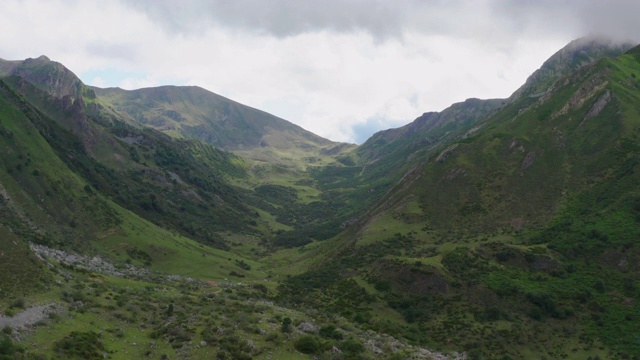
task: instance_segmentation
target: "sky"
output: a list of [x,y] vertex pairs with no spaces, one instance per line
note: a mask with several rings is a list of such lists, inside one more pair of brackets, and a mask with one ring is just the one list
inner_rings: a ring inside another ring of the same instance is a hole
[[507,98],[548,58],[573,39],[593,35],[610,37],[614,40],[640,42],[640,1],[615,0],[480,0],[188,0],[3,0],[0,15],[0,59],[17,60],[44,55],[63,64],[89,85],[130,89],[166,85],[196,85],[239,102],[274,114],[328,139],[360,144],[376,131],[405,125],[425,112],[442,110],[454,103],[470,98]]

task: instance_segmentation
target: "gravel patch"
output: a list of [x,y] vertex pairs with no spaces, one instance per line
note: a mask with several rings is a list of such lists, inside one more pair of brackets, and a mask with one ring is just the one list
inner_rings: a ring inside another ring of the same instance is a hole
[[54,313],[59,311],[56,303],[49,303],[51,304],[33,306],[18,313],[11,317],[5,316],[0,316],[0,329],[8,326],[15,330],[23,330],[35,324],[48,318],[50,313]]

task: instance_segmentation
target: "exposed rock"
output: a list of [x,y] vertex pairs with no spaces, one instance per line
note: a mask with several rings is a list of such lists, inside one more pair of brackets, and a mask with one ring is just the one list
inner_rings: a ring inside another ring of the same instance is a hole
[[56,303],[51,303],[44,305],[39,305],[28,308],[19,313],[18,313],[11,317],[5,316],[0,316],[0,328],[9,327],[15,330],[21,330],[26,328],[46,319],[51,313],[56,313],[61,311]]
[[523,170],[525,170],[532,165],[535,161],[537,157],[536,152],[534,151],[532,151],[528,153],[523,161],[521,168]]
[[596,102],[591,108],[586,116],[579,126],[582,126],[587,120],[596,116],[600,113],[609,102],[612,98],[611,94],[609,90],[607,90]]
[[30,247],[38,257],[46,263],[48,258],[65,265],[73,266],[77,268],[119,277],[143,278],[148,276],[149,270],[138,268],[130,264],[127,264],[120,268],[116,268],[113,264],[96,256],[92,257],[56,249],[52,249],[45,246],[31,243]]
[[457,148],[459,144],[456,143],[449,146],[439,154],[435,160],[437,162],[441,163],[445,161],[449,156],[453,150]]
[[308,333],[316,333],[319,331],[318,327],[309,323],[303,322],[297,327],[303,332]]
[[450,181],[460,176],[464,176],[468,173],[467,172],[464,168],[458,167],[455,168],[450,170],[444,179],[448,181]]
[[590,99],[607,86],[609,82],[599,77],[596,77],[591,79],[584,84],[574,93],[563,107],[563,108],[558,111],[554,112],[551,116],[552,119],[558,118],[560,116],[567,114],[571,110],[577,109],[581,107]]

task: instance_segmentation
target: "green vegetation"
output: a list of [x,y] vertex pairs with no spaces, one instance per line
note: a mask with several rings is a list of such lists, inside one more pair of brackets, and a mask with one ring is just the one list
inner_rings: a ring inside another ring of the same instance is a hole
[[428,349],[445,353],[462,351],[470,358],[596,358],[631,359],[639,357],[640,246],[640,93],[638,47],[615,58],[593,59],[620,50],[585,44],[564,49],[509,100],[467,100],[439,113],[427,113],[405,127],[381,132],[359,147],[329,142],[276,118],[196,88],[167,87],[132,91],[88,88],[64,67],[43,57],[5,66],[0,86],[0,274],[0,314],[19,320],[18,314],[50,304],[52,312],[25,328],[6,326],[0,334],[0,358],[240,358],[410,358]]

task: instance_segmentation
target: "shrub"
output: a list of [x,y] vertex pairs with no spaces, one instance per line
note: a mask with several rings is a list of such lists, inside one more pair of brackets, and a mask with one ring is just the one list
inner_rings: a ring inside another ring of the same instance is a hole
[[340,332],[336,331],[336,327],[333,325],[326,325],[328,326],[323,326],[319,331],[320,336],[321,336],[325,338],[330,339],[342,340],[342,335]]
[[11,304],[11,307],[24,309],[25,307],[25,300],[21,298],[19,299],[18,299]]
[[297,350],[305,354],[316,354],[320,351],[321,347],[321,342],[315,337],[310,335],[306,335],[301,337],[296,341],[294,345]]
[[0,333],[0,359],[10,359],[19,358],[16,353],[24,351],[20,347],[15,345],[12,341],[10,337],[4,333]]
[[363,352],[364,352],[364,347],[359,341],[352,339],[350,339],[343,342],[339,345],[339,347],[348,358],[353,357]]
[[74,331],[64,338],[54,343],[54,349],[61,358],[88,359],[103,359],[103,353],[106,349],[100,340],[98,334],[91,332],[76,332]]
[[283,320],[281,330],[283,333],[287,333],[291,331],[290,329],[292,321],[289,317],[285,317]]

